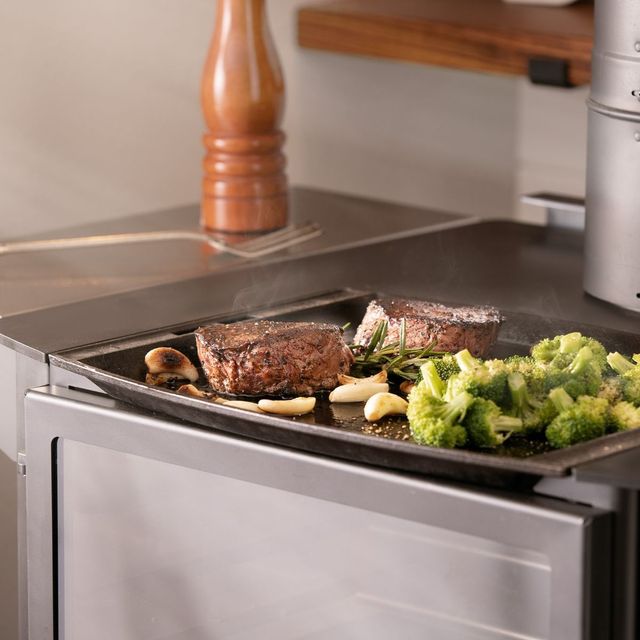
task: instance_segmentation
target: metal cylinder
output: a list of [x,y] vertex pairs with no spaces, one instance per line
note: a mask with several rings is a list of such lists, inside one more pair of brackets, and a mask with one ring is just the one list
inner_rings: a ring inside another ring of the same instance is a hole
[[588,102],[589,112],[588,137],[584,286],[587,292],[597,297],[629,309],[640,310],[640,7],[637,0],[596,0],[596,15],[591,98]]

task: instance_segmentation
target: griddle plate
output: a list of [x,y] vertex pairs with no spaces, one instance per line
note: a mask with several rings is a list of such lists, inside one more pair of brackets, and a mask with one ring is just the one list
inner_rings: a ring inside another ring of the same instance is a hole
[[[319,394],[314,414],[295,418],[253,413],[182,395],[170,390],[145,384],[144,354],[157,346],[169,346],[184,352],[194,363],[198,363],[193,327],[182,327],[173,331],[132,337],[92,347],[63,352],[50,357],[51,364],[85,376],[112,397],[145,410],[166,415],[196,425],[275,444],[352,461],[416,473],[496,486],[529,487],[541,476],[563,476],[579,465],[640,445],[640,429],[606,436],[561,450],[550,451],[546,442],[527,441],[514,437],[496,451],[447,450],[421,446],[412,441],[404,418],[389,418],[374,424],[367,423],[362,414],[362,404],[340,405],[328,403],[327,394]],[[628,353],[640,351],[640,336],[525,314],[504,312],[505,320],[492,356],[501,357],[515,353],[526,353],[531,345],[541,338],[577,330],[601,340],[608,349]],[[212,318],[208,321],[234,321],[251,318],[332,322],[341,326],[352,323],[345,338],[350,339],[373,295],[347,291],[335,293],[271,310],[261,310],[239,318]],[[198,386],[205,387],[207,382],[202,373]]]

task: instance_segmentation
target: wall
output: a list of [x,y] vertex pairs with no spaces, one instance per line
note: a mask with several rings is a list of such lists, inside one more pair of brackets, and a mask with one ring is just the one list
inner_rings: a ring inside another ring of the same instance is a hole
[[[514,181],[516,194],[532,193],[538,191],[548,191],[583,197],[585,191],[587,109],[585,104],[589,91],[588,86],[568,90],[533,86],[523,78],[518,83],[517,111],[518,115],[517,138],[514,161],[515,172]],[[516,203],[515,212],[518,219],[535,222],[543,222],[543,213],[540,209]]]
[[[202,121],[199,105],[200,72],[213,28],[215,0],[109,0],[62,0],[34,3],[6,0],[0,3],[0,239],[197,201],[199,197]],[[526,79],[476,74],[418,65],[301,50],[296,43],[296,8],[309,0],[269,0],[268,7],[287,82],[288,102],[285,124],[291,183],[483,216],[510,216],[538,220],[541,213],[517,205],[517,195],[528,190],[550,189],[583,194],[586,117],[586,89],[568,91],[532,87]]]
[[[213,0],[109,0],[62,0],[34,3],[6,0],[0,4],[0,228],[1,239],[195,201],[199,198],[202,124],[198,103],[200,71],[212,31],[214,8]],[[303,0],[270,1],[271,21],[287,78],[288,106],[285,124],[291,182],[419,205],[486,216],[531,215],[515,205],[518,190],[548,186],[578,191],[582,180],[583,129],[581,96],[529,88],[523,80],[301,50],[295,43],[295,9]],[[580,112],[570,135],[564,125],[576,109]],[[555,121],[558,102],[566,116]]]

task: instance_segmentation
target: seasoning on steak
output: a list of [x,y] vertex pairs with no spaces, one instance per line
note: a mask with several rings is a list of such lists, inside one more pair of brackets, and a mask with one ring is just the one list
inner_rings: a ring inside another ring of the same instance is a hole
[[411,348],[418,348],[433,344],[436,350],[456,352],[466,348],[475,356],[486,356],[496,340],[502,317],[498,309],[486,306],[446,306],[442,304],[417,300],[386,297],[371,301],[367,308],[365,315],[356,333],[354,343],[366,345],[381,320],[388,321],[388,331],[384,345],[399,341],[401,320],[405,318],[406,334],[406,347]]
[[344,341],[340,328],[328,323],[263,321],[247,321],[230,324],[214,324],[200,328],[195,332],[198,354],[206,376],[213,389],[220,393],[239,395],[308,395],[318,391],[332,389],[338,384],[337,375],[348,372],[353,361],[352,353]]

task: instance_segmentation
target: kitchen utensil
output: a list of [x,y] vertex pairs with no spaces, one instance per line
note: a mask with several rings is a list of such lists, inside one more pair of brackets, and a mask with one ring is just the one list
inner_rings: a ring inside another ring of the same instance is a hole
[[40,240],[11,242],[0,244],[0,256],[5,254],[44,251],[90,247],[159,241],[192,241],[204,243],[219,251],[243,258],[250,259],[259,258],[309,240],[321,234],[323,229],[316,223],[310,222],[300,225],[290,225],[279,230],[252,238],[237,244],[228,244],[219,236],[196,230],[172,230],[100,235]]

